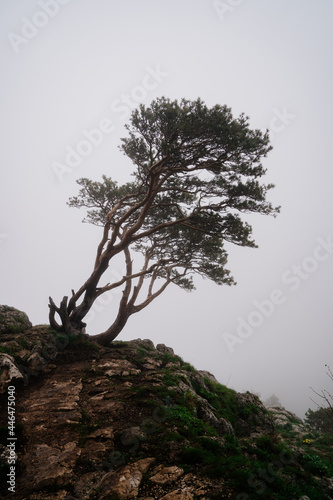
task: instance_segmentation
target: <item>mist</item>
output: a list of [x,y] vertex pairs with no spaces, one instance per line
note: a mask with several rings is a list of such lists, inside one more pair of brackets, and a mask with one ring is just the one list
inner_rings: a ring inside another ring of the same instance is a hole
[[[251,127],[269,131],[273,148],[263,163],[267,171],[264,182],[276,184],[267,196],[274,206],[282,205],[279,217],[248,216],[258,248],[252,249],[228,245],[228,266],[238,286],[219,286],[196,277],[196,290],[189,294],[173,286],[142,312],[132,317],[118,339],[149,338],[155,343],[164,343],[197,368],[211,371],[220,382],[236,390],[258,392],[263,400],[275,394],[286,408],[303,418],[308,408],[316,409],[311,389],[332,391],[324,364],[332,365],[332,342],[333,215],[331,190],[333,178],[331,156],[333,63],[331,58],[333,5],[328,1],[267,2],[178,0],[165,2],[128,0],[121,2],[102,0],[3,0],[0,7],[1,113],[0,259],[1,273],[0,302],[25,311],[34,325],[48,323],[48,296],[57,301],[82,285],[91,272],[102,229],[81,223],[85,212],[67,207],[67,200],[78,193],[77,179],[84,177],[99,181],[104,173],[120,183],[132,180],[133,166],[118,148],[131,112],[141,103],[148,105],[155,97],[202,99],[208,106],[227,104],[235,117],[243,112],[250,117]],[[98,300],[87,317],[87,332],[94,335],[104,330],[113,320],[120,291]],[[121,263],[116,260],[109,273],[122,276]]]

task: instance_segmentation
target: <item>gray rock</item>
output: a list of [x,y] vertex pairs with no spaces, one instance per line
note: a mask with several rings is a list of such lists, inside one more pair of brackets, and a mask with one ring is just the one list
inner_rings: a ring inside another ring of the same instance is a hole
[[33,372],[39,372],[43,371],[47,363],[45,359],[37,352],[35,352],[31,354],[27,360],[27,363]]
[[198,374],[199,373],[205,378],[206,378],[215,383],[219,383],[215,376],[208,371],[202,370],[198,370]]
[[156,350],[162,353],[167,353],[169,354],[174,355],[174,350],[170,347],[168,347],[164,344],[157,344],[156,346]]
[[115,359],[99,364],[97,367],[98,370],[103,370],[105,374],[110,377],[115,376],[122,376],[137,375],[141,373],[141,370],[136,368],[132,363],[124,359]]
[[271,415],[268,412],[258,397],[254,394],[247,392],[248,393],[241,394],[237,393],[236,396],[237,405],[241,413],[245,414],[242,420],[241,417],[238,422],[239,431],[244,435],[253,432],[258,431],[270,434],[275,431],[275,422]]
[[209,389],[206,384],[203,376],[197,372],[190,372],[189,374],[192,384],[194,381],[195,385],[199,385],[205,392],[210,392]]
[[162,362],[160,359],[156,359],[148,357],[148,358],[145,359],[145,363],[143,364],[143,368],[147,370],[155,370],[159,368],[162,364]]
[[41,354],[43,358],[44,358],[48,361],[53,360],[57,357],[58,351],[58,350],[55,344],[49,343],[45,343],[42,350],[39,354]]
[[[29,479],[30,488],[41,488],[45,486],[58,485],[67,483],[73,474],[73,468],[77,459],[81,455],[81,450],[75,442],[68,442],[62,446],[50,446],[44,443],[36,445],[33,451],[25,455],[23,460],[23,464],[27,469],[27,475]],[[38,466],[38,474],[35,473],[37,464]]]
[[283,428],[289,426],[291,426],[292,431],[298,434],[305,434],[308,430],[307,426],[303,422],[298,416],[282,407],[275,406],[273,407],[268,407],[267,409],[271,414],[273,418],[276,425]]
[[26,377],[20,370],[15,361],[13,357],[9,355],[4,353],[0,353],[0,393],[3,393],[9,385],[14,383],[18,381],[22,381],[26,384]]
[[149,478],[151,482],[161,485],[168,484],[170,484],[176,481],[184,474],[184,470],[176,466],[172,466],[168,467],[159,466],[154,472],[154,475]]
[[140,339],[137,339],[130,341],[130,343],[144,348],[151,351],[156,349],[155,348],[154,343],[149,339],[143,339],[143,340],[139,338]]
[[21,333],[28,329],[32,327],[32,325],[26,313],[12,307],[5,305],[0,305],[0,333]]
[[214,414],[212,410],[207,406],[203,406],[198,409],[198,417],[208,423],[218,431],[219,435],[234,434],[234,430],[232,426],[228,421],[223,418],[217,418]]
[[139,427],[132,427],[128,429],[127,429],[122,433],[121,437],[121,441],[123,445],[134,446],[140,441],[143,441],[147,439],[147,434]]
[[294,413],[289,411],[282,407],[277,406],[274,406],[266,408],[275,415],[282,419],[288,420],[288,421],[292,420],[298,422],[299,424],[303,424],[303,421]]
[[105,474],[100,482],[95,485],[99,492],[99,498],[107,500],[109,497],[126,499],[133,498],[137,498],[139,489],[143,479],[143,475],[147,472],[149,468],[156,460],[154,457],[149,457],[138,461],[131,465],[127,465],[115,474],[113,471]]

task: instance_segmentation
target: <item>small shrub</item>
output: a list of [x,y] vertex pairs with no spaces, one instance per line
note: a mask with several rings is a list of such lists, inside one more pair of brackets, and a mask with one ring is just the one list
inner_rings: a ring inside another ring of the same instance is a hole
[[199,444],[205,449],[215,454],[216,455],[221,455],[223,452],[223,448],[221,444],[217,441],[216,440],[205,437],[200,437],[198,440]]
[[7,331],[10,333],[18,333],[22,332],[22,327],[18,325],[14,324],[9,324],[7,327]]
[[226,461],[225,466],[228,476],[232,481],[232,482],[237,488],[247,490],[248,488],[248,482],[250,478],[253,474],[253,466],[247,458],[243,456],[237,456],[229,457]]
[[178,386],[181,380],[186,382],[186,380],[182,375],[174,374],[172,370],[166,369],[168,370],[164,370],[163,382],[167,387]]
[[233,435],[229,434],[225,436],[225,444],[224,448],[226,452],[230,455],[231,454],[237,455],[241,453],[241,450],[240,445],[237,438]]
[[182,366],[183,369],[185,370],[193,373],[197,371],[196,370],[190,363],[184,363]]
[[304,467],[310,472],[315,475],[317,474],[322,475],[326,475],[328,471],[328,468],[324,461],[318,456],[316,455],[305,454],[302,458],[302,462]]
[[198,436],[207,435],[216,435],[216,430],[214,429],[208,424],[199,419],[194,415],[193,411],[190,411],[187,407],[179,405],[174,405],[174,406],[167,408],[167,417],[173,424],[177,426],[177,430],[185,437],[190,438],[194,438]]
[[257,447],[262,450],[268,452],[272,454],[277,454],[280,450],[278,445],[273,441],[271,437],[267,435],[263,435],[258,438],[256,442]]
[[130,391],[134,393],[139,397],[146,397],[151,395],[152,393],[152,388],[151,388],[147,386],[139,386],[135,387],[131,387],[130,390]]

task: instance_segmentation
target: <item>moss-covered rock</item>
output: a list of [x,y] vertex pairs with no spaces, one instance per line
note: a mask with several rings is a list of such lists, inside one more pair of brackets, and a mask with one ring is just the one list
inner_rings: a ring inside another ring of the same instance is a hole
[[32,325],[26,313],[18,310],[16,308],[5,305],[0,305],[0,334],[7,333],[21,333],[28,329],[32,327]]

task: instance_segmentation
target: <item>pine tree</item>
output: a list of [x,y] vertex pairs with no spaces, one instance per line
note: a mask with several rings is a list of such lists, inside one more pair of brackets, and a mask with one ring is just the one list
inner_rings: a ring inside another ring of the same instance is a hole
[[[142,105],[132,113],[130,122],[126,127],[128,136],[122,140],[121,150],[135,164],[134,181],[121,185],[105,175],[100,183],[84,178],[78,181],[81,188],[78,195],[69,200],[70,207],[89,209],[85,221],[102,226],[102,238],[98,245],[93,272],[78,291],[73,291],[70,299],[65,295],[58,307],[50,297],[50,325],[57,330],[76,335],[86,326],[83,320],[98,297],[118,287],[123,287],[117,315],[107,330],[94,339],[106,346],[121,332],[130,316],[146,307],[171,284],[190,290],[194,289],[193,278],[196,274],[210,279],[219,285],[233,285],[234,281],[227,267],[226,242],[242,246],[257,247],[251,237],[251,227],[240,215],[254,213],[276,215],[279,210],[266,200],[267,191],[274,186],[262,184],[258,180],[266,173],[260,161],[270,150],[268,133],[250,129],[248,116],[241,115],[234,119],[229,107],[218,105],[208,108],[200,99],[175,101],[159,97],[148,107]],[[124,258],[124,273],[120,280],[108,283],[105,278],[111,260],[121,253]],[[141,267],[134,270],[133,255],[140,253],[143,257]]]

